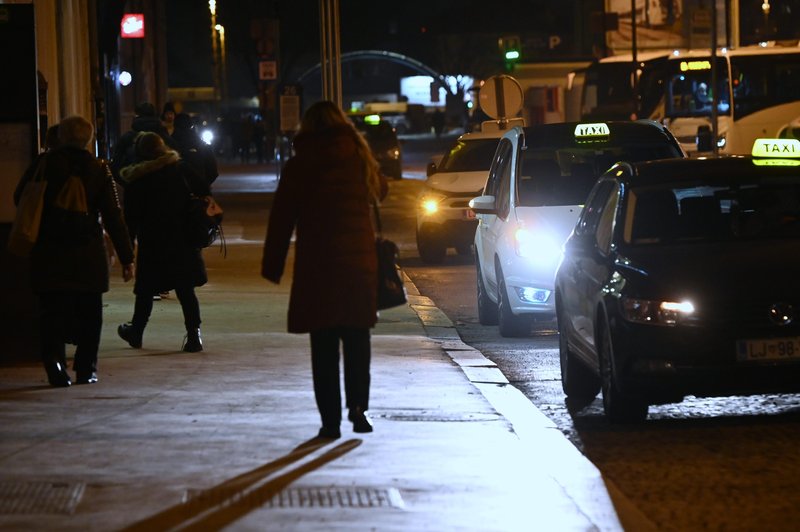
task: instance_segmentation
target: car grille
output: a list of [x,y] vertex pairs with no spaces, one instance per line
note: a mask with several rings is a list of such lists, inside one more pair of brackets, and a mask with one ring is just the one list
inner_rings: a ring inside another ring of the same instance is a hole
[[[702,305],[705,309],[695,314],[688,322],[697,325],[730,328],[765,329],[778,329],[788,326],[795,328],[800,327],[800,300],[761,300],[763,301],[735,302],[726,301]],[[770,316],[770,308],[777,303],[791,306],[793,317],[791,323],[784,325],[779,324],[773,321]]]

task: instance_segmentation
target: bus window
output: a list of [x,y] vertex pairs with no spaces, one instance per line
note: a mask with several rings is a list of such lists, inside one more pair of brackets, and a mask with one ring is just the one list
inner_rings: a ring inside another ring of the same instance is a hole
[[[671,65],[671,71],[667,83],[668,99],[666,103],[668,117],[673,118],[679,117],[710,116],[712,111],[713,92],[709,60],[684,61],[672,60]],[[719,114],[730,114],[730,96],[728,91],[727,64],[724,59],[718,59],[718,81],[717,85]]]
[[[732,83],[735,105],[734,114],[734,119],[740,119],[748,115],[773,106],[796,101],[800,96],[800,54],[789,55],[731,57]],[[770,61],[765,61],[766,57],[770,57]]]

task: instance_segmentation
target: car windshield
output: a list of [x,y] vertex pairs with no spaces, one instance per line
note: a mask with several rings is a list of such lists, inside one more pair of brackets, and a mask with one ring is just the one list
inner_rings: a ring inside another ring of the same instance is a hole
[[551,147],[535,149],[531,147],[524,151],[521,163],[517,188],[519,206],[529,207],[583,205],[598,177],[615,163],[621,161],[634,162],[675,157],[674,147],[662,143],[634,144],[630,143],[624,147],[589,144],[560,149]]
[[800,238],[800,174],[793,178],[754,178],[733,183],[677,183],[646,187],[635,187],[630,190],[626,204],[624,234],[624,242],[635,245],[643,245],[679,241],[687,242],[692,241],[704,242],[746,239],[753,240],[776,238]]
[[486,138],[488,139],[458,140],[452,148],[444,156],[436,171],[443,172],[489,171],[499,140],[496,138]]

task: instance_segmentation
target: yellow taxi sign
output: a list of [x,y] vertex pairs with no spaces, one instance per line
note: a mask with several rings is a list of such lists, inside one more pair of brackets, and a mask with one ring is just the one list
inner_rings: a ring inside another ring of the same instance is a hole
[[381,120],[380,115],[376,114],[372,114],[364,116],[364,121],[366,124],[375,125],[379,124]]
[[757,138],[753,144],[751,153],[753,157],[757,157],[774,159],[789,158],[800,158],[800,140],[796,139],[785,139]]
[[578,140],[583,140],[594,139],[598,137],[607,137],[611,134],[608,125],[604,123],[581,123],[576,126],[574,133],[575,138]]

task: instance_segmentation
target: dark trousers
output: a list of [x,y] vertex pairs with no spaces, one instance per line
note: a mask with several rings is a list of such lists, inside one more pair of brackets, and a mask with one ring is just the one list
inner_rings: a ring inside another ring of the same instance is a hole
[[[185,327],[187,331],[198,329],[201,323],[199,302],[196,296],[194,286],[175,286],[175,293],[181,306],[184,318]],[[157,294],[154,292],[147,292],[138,289],[135,300],[134,313],[131,323],[133,327],[143,331],[147,324],[151,315],[153,306],[153,297]]]
[[341,342],[344,364],[344,381],[346,405],[348,409],[360,408],[368,411],[370,380],[370,363],[371,357],[370,334],[368,328],[356,328],[338,327],[310,332],[312,363],[312,371],[315,396],[323,427],[339,427],[341,420],[341,400],[339,364],[340,342]]
[[42,293],[39,297],[40,317],[41,357],[46,367],[56,361],[66,368],[66,343],[76,344],[73,368],[77,373],[86,374],[96,371],[102,324],[102,294],[91,292],[72,292],[63,291]]

